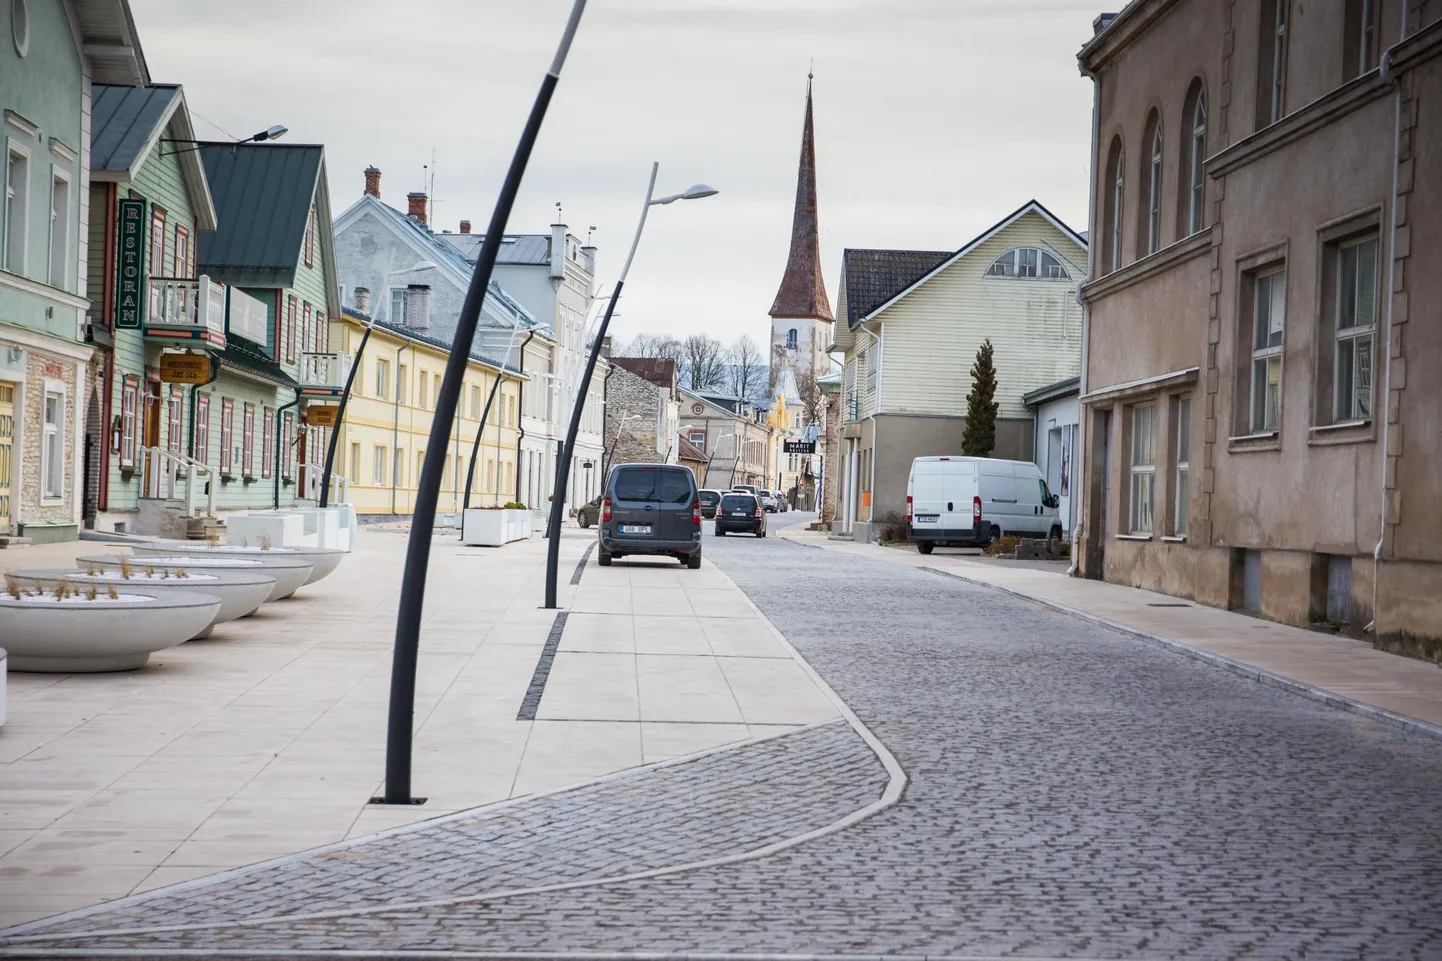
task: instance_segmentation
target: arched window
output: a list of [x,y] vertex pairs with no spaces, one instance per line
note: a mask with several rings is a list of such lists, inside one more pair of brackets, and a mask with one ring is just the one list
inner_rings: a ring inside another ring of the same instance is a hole
[[1062,263],[1050,253],[1036,248],[1022,247],[1007,251],[991,263],[986,272],[986,276],[1001,277],[1064,280],[1069,279],[1069,274]]
[[1188,237],[1206,227],[1205,206],[1206,112],[1205,93],[1201,79],[1197,78],[1189,85],[1183,105],[1183,116],[1189,119],[1182,125],[1182,134],[1180,142],[1182,165],[1179,183],[1178,223],[1185,227],[1181,234]]
[[1102,262],[1108,272],[1114,271],[1122,267],[1122,222],[1124,206],[1124,153],[1120,136],[1113,139],[1109,152],[1106,172],[1105,215],[1103,221],[1103,234],[1104,254]]
[[787,339],[787,348],[794,350],[798,348],[798,331],[794,327],[788,330]]
[[1142,193],[1138,226],[1138,244],[1140,256],[1150,255],[1161,247],[1160,222],[1162,163],[1163,156],[1161,123],[1158,112],[1154,109],[1148,117],[1144,132],[1143,142],[1146,146],[1142,159],[1141,171]]

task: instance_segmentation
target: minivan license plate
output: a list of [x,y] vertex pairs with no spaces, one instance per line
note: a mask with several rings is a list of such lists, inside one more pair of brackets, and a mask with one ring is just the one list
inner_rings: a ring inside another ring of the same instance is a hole
[[917,514],[915,517],[915,523],[937,523],[939,520],[939,515],[932,514],[924,515]]
[[652,534],[652,527],[649,525],[621,525],[621,533],[625,534],[648,535]]

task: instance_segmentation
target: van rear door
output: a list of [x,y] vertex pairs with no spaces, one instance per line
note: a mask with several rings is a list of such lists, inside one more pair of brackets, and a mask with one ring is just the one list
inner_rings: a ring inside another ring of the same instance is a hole
[[942,515],[945,511],[945,475],[942,469],[947,466],[944,462],[919,459],[913,462],[910,492],[913,524],[925,528],[942,527]]
[[945,512],[942,517],[943,524],[948,530],[971,531],[973,527],[972,503],[976,492],[976,463],[971,460],[952,460],[942,463],[945,470]]

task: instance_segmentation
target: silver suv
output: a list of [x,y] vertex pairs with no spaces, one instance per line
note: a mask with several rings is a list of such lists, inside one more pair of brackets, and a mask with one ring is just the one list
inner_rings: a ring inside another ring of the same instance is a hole
[[701,567],[701,508],[694,476],[688,467],[656,464],[622,464],[612,469],[601,505],[598,527],[598,563],[609,567],[613,559],[629,555],[659,555],[675,557],[693,570]]

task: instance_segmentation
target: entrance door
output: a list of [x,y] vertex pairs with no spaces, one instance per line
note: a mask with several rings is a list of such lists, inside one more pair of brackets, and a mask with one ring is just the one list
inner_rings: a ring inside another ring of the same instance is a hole
[[159,479],[163,470],[163,465],[152,455],[148,453],[149,449],[161,446],[161,384],[157,381],[146,381],[144,397],[143,446],[147,453],[144,459],[146,466],[146,484],[142,491],[142,496],[161,496],[161,484]]
[[12,502],[13,452],[15,388],[13,384],[0,383],[0,533],[10,534],[12,522]]

